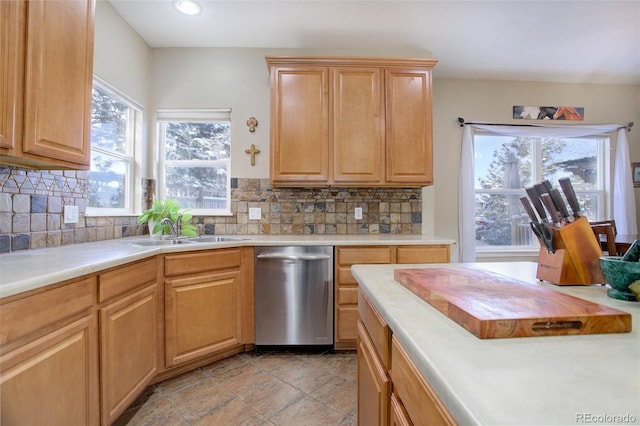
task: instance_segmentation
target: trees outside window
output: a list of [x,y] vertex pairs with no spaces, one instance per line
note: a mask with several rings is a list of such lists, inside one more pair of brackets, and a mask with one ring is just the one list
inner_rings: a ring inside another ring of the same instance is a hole
[[178,200],[181,206],[199,214],[228,214],[230,210],[230,174],[231,130],[230,111],[210,110],[164,110],[158,112],[158,139],[160,151],[161,198],[170,198]]
[[123,95],[99,80],[94,80],[94,86],[92,96],[91,147],[91,163],[89,175],[89,188],[87,194],[87,201],[88,213],[97,214],[132,213],[133,178],[133,157],[135,138],[136,121],[141,119],[141,109],[136,106]]
[[570,178],[580,201],[582,214],[593,220],[603,216],[608,192],[604,189],[608,183],[606,178],[605,166],[608,162],[609,136],[582,138],[538,138],[503,136],[486,132],[479,132],[474,135],[476,214],[476,247],[480,250],[497,246],[526,247],[537,247],[538,243],[529,226],[529,218],[518,199],[526,194],[524,189],[544,180],[549,180],[554,187],[559,187],[557,180],[566,177]]

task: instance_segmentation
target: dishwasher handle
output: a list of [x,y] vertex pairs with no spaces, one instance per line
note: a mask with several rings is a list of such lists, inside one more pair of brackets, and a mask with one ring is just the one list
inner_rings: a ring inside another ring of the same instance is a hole
[[331,255],[319,254],[293,255],[274,253],[272,254],[259,254],[255,257],[258,259],[273,260],[293,260],[291,261],[304,260],[312,261],[321,260],[327,260],[331,259]]

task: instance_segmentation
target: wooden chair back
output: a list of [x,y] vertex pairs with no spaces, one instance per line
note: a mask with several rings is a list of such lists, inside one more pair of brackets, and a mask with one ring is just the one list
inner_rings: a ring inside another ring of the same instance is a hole
[[612,219],[608,220],[596,221],[590,222],[590,225],[608,225],[612,226],[614,235],[617,235],[617,232],[615,220]]
[[599,242],[600,242],[604,252],[605,250],[609,256],[616,256],[618,255],[615,242],[615,227],[610,224],[595,224],[591,223],[591,228]]

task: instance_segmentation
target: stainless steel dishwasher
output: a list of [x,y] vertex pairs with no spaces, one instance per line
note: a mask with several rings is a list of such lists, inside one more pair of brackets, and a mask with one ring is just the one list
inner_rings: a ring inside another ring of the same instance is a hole
[[268,246],[270,247],[255,247],[255,346],[300,346],[317,347],[333,345],[333,246]]

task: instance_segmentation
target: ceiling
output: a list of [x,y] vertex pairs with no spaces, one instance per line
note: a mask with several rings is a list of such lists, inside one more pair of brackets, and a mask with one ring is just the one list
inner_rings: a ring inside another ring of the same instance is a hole
[[183,16],[175,11],[172,0],[109,0],[115,9],[151,47],[237,47],[270,48],[377,50],[406,56],[406,52],[431,52],[431,57],[440,60],[433,73],[436,78],[469,78],[503,80],[622,84],[640,84],[640,0],[613,1],[605,0],[506,0],[500,1],[416,0],[412,1],[390,0],[383,1],[337,0],[244,1],[198,0],[203,10],[199,16]]

